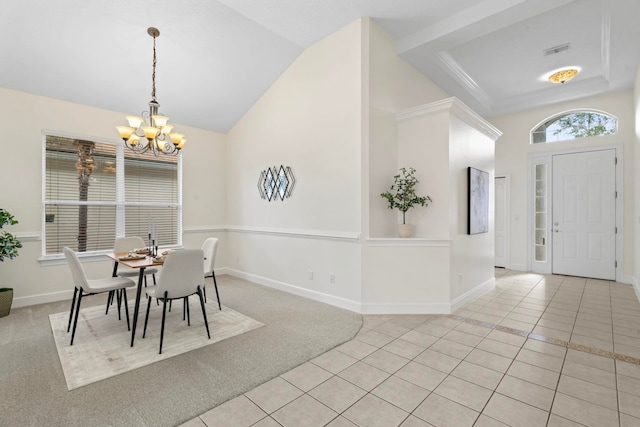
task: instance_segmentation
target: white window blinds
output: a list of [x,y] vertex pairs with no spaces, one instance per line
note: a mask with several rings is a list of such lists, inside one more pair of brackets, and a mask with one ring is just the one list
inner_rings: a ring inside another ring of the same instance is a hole
[[45,139],[44,228],[45,232],[43,248],[44,256],[59,254],[65,245],[79,252],[89,252],[111,250],[115,237],[120,235],[141,236],[146,242],[152,222],[158,234],[157,246],[181,245],[181,209],[180,200],[179,157],[171,156],[156,157],[152,154],[137,155],[113,144],[48,135]]

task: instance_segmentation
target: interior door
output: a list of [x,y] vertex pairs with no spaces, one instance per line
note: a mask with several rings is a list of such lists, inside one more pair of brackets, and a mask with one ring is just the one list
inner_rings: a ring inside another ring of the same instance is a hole
[[552,270],[554,274],[572,275],[610,280],[615,280],[616,240],[615,204],[616,193],[615,180],[615,149],[568,154],[554,155],[552,160],[553,182],[552,193],[552,239],[553,243]]
[[497,267],[506,267],[507,263],[507,220],[506,216],[507,208],[507,181],[505,177],[495,177],[495,217],[494,222],[495,244],[495,256],[494,265]]

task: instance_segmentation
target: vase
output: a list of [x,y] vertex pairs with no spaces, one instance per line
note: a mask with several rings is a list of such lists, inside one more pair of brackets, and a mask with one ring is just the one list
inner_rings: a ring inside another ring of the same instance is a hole
[[9,315],[12,303],[13,295],[13,288],[0,288],[0,318]]
[[399,224],[399,237],[404,238],[408,238],[413,237],[415,230],[415,229],[414,225],[408,224]]

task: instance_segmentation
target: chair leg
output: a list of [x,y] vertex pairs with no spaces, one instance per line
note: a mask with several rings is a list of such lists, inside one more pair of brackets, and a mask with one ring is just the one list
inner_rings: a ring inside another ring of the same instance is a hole
[[188,297],[184,297],[183,307],[186,308],[186,312],[187,318],[188,326],[190,326],[190,312],[188,300]]
[[119,289],[114,292],[116,292],[117,302],[118,315],[118,319],[121,320],[121,302],[122,298],[121,289]]
[[165,323],[166,315],[166,303],[168,295],[168,291],[165,291],[163,303],[163,311],[161,327],[160,346],[159,350],[159,354],[163,353],[162,352],[163,339]]
[[83,295],[83,291],[84,290],[80,289],[77,303],[76,308],[75,317],[73,327],[71,340],[70,345],[71,346],[73,345],[77,324],[81,302],[81,300]]
[[[152,276],[154,285],[158,284],[156,282],[156,278],[154,273]],[[159,302],[156,298],[156,302],[159,307]]]
[[205,303],[207,302],[206,289],[205,283],[204,282],[202,287],[204,298]]
[[221,309],[221,304],[219,295],[218,290],[217,283],[214,270],[213,272],[212,270],[212,275],[214,283],[214,286],[216,294],[217,299],[218,301],[220,311]]
[[187,320],[186,319],[186,312],[187,314],[186,307],[186,302],[183,298],[183,321]]
[[105,315],[109,314],[108,313],[109,308],[113,301],[113,295],[114,291],[109,291],[107,298],[107,302],[106,306]]
[[172,300],[170,300],[169,303],[169,312],[171,312],[172,304]]
[[150,308],[151,298],[150,296],[147,296],[147,303],[148,301],[147,307],[145,319],[143,334],[143,338],[145,338],[148,320]]
[[70,330],[71,324],[73,317],[73,313],[77,295],[78,289],[77,287],[74,287],[74,291],[69,317],[69,321],[68,323],[67,334]]
[[203,296],[203,295],[199,285],[197,289],[197,290],[201,305],[204,320],[207,332],[208,337],[210,340],[210,333],[206,313]]
[[126,291],[125,289],[121,289],[121,293],[124,300],[124,304],[127,321],[127,330],[130,331],[130,322],[128,308],[128,304],[127,300]]

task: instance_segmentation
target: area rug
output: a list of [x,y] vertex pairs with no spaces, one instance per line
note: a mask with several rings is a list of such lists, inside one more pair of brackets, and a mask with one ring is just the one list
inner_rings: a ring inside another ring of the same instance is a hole
[[[167,313],[162,354],[158,354],[162,312],[162,307],[152,303],[145,339],[142,338],[146,301],[141,301],[134,348],[130,346],[131,333],[127,329],[125,314],[122,309],[122,320],[118,320],[117,307],[113,306],[105,316],[105,305],[100,306],[81,308],[73,346],[69,346],[71,334],[66,332],[68,323],[69,311],[49,315],[50,322],[68,390],[72,390],[86,385],[209,345],[234,336],[259,328],[264,324],[224,306],[219,311],[217,301],[210,300],[205,305],[211,336],[208,340],[198,297],[189,297],[191,326],[184,321],[181,301],[174,301],[173,310]],[[132,303],[129,308],[131,319],[134,317]]]

